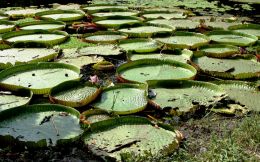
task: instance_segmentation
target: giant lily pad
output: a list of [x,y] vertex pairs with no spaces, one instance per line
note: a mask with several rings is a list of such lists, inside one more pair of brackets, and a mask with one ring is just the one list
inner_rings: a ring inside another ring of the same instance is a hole
[[125,84],[117,84],[117,85],[110,87],[104,88],[102,93],[100,99],[93,103],[94,107],[118,114],[129,114],[138,112],[144,110],[148,102],[146,96],[147,96],[146,85]]
[[117,76],[121,81],[134,82],[144,82],[148,80],[162,79],[191,79],[195,77],[196,73],[196,69],[193,67],[187,64],[176,61],[171,60],[149,59],[140,59],[142,60],[138,60],[123,64],[117,68]]
[[85,17],[85,13],[79,10],[49,10],[47,11],[39,12],[34,15],[41,18],[39,19],[48,20],[54,20],[68,22],[79,20],[83,19]]
[[156,40],[161,43],[163,44],[169,49],[181,48],[182,49],[186,48],[191,49],[189,48],[194,49],[198,47],[209,43],[209,39],[208,37],[204,35],[199,33],[185,32],[176,32],[174,36],[172,36],[164,38],[157,38]]
[[28,63],[37,62],[44,62],[53,59],[58,56],[59,52],[59,51],[53,49],[41,48],[10,48],[8,49],[0,50],[0,69],[5,69],[16,65]]
[[255,57],[254,56],[250,56],[247,58],[242,58],[236,57],[238,58],[226,59],[212,58],[205,56],[201,56],[203,57],[195,57],[194,56],[193,61],[202,71],[203,72],[214,76],[223,78],[238,79],[259,78],[260,76],[260,63],[257,62]]
[[104,18],[104,17],[108,18],[118,16],[137,16],[138,13],[136,12],[127,11],[124,11],[120,12],[103,12],[95,13],[90,16],[93,16],[95,18]]
[[148,21],[149,24],[158,25],[165,25],[177,30],[178,29],[195,29],[199,27],[200,23],[198,22],[193,21],[186,19],[169,20],[161,19],[156,19],[154,20]]
[[90,56],[86,56],[72,57],[74,56],[70,57],[66,57],[66,56],[65,54],[65,58],[62,58],[56,62],[70,64],[78,67],[81,68],[85,65],[87,65],[100,62],[104,60],[105,59],[101,56],[94,55]]
[[229,97],[233,100],[234,100],[241,105],[242,105],[246,106],[249,110],[254,111],[260,111],[260,106],[259,108],[260,103],[259,96],[260,98],[260,94],[259,89],[256,84],[248,82],[236,81],[216,81],[213,83],[217,84],[226,91]]
[[226,44],[241,46],[249,46],[255,43],[258,39],[256,36],[251,35],[237,32],[231,31],[212,31],[207,34],[212,41],[214,42]]
[[240,24],[242,25],[237,25],[231,26],[230,25],[229,30],[233,30],[234,31],[243,33],[248,34],[254,35],[258,37],[259,40],[260,36],[260,25],[256,24]]
[[0,12],[0,20],[8,20],[9,19],[8,15],[5,14]]
[[115,117],[118,115],[107,112],[109,111],[98,109],[89,109],[91,110],[84,111],[81,115],[80,119],[83,124],[84,122],[84,126],[86,125],[87,127],[92,124],[98,122],[109,119],[113,117]]
[[158,35],[169,35],[174,31],[170,28],[163,27],[149,26],[138,26],[140,27],[127,28],[121,29],[118,31],[126,34],[130,37],[135,37],[139,38],[146,37],[150,37]]
[[151,97],[151,103],[157,107],[162,108],[171,108],[176,110],[178,115],[183,115],[181,114],[193,112],[202,106],[207,107],[214,104],[220,100],[225,96],[225,91],[220,88],[216,85],[211,83],[197,81],[177,80],[150,80],[152,81],[147,81],[149,90],[157,95]]
[[11,22],[2,20],[0,22],[0,34],[4,33],[9,32],[15,29],[15,24]]
[[102,12],[120,11],[127,11],[128,9],[128,7],[127,6],[111,5],[106,5],[100,4],[102,5],[94,5],[84,6],[82,9],[88,13],[93,14],[93,13]]
[[56,105],[47,105],[40,105],[26,106],[9,109],[4,111],[0,112],[0,137],[1,143],[7,143],[12,144],[12,142],[17,142],[24,145],[31,147],[39,147],[54,146],[58,144],[62,144],[70,142],[78,138],[83,132],[80,127],[79,120],[80,113],[72,108]]
[[142,19],[137,17],[129,16],[118,16],[114,17],[110,17],[109,19],[107,18],[95,18],[93,21],[99,26],[107,28],[114,28],[129,27],[134,25],[138,25],[142,23]]
[[45,30],[25,30],[23,31],[18,31],[6,33],[2,35],[2,39],[7,42],[12,44],[15,43],[15,44],[22,43],[28,44],[32,43],[36,43],[43,44],[47,46],[52,46],[64,42],[69,36],[66,32],[58,31],[53,31],[53,32]]
[[27,22],[21,23],[17,26],[22,30],[29,30],[42,29],[51,31],[58,30],[63,30],[65,28],[66,24],[62,22],[58,21],[34,21],[30,22]]
[[33,63],[24,65],[20,65],[4,70],[0,72],[0,87],[3,87],[7,89],[14,90],[18,88],[23,87],[31,89],[35,94],[44,94],[49,93],[50,89],[55,86],[62,82],[79,78],[80,69],[76,67],[71,65],[70,65],[59,63],[46,63],[40,62],[42,63]]
[[74,80],[76,81],[68,81],[60,84],[52,88],[49,96],[51,101],[55,103],[61,104],[67,106],[76,107],[80,107],[84,106],[88,104],[92,101],[98,96],[101,91],[98,87],[93,84],[88,82],[84,83]]
[[143,14],[142,17],[144,17],[144,18],[149,20],[150,19],[168,19],[166,20],[175,19],[184,19],[188,16],[181,12],[174,12],[172,13],[155,13]]
[[1,90],[0,88],[0,112],[4,110],[16,107],[25,105],[29,103],[33,95],[31,91],[27,89],[20,89],[16,91],[11,91]]
[[155,41],[154,40],[140,39],[133,39],[131,40],[126,40],[120,41],[120,42],[119,46],[123,49],[129,52],[142,53],[146,53],[153,52],[157,50],[162,46],[160,45]]
[[35,15],[35,13],[45,11],[48,9],[42,9],[44,8],[40,9],[31,8],[27,8],[25,9],[19,9],[6,11],[5,14],[12,18],[13,19],[18,19],[28,17],[34,17]]
[[220,58],[228,57],[233,55],[239,53],[239,48],[236,46],[231,45],[215,44],[210,44],[212,45],[207,45],[200,47],[200,51],[202,51],[206,56]]
[[193,54],[193,52],[189,50],[185,49],[181,51],[174,51],[174,53],[150,53],[140,54],[128,53],[128,59],[132,61],[143,59],[155,58],[156,59],[162,59],[162,60],[166,59],[178,61],[185,63],[192,59],[191,58]]
[[[92,124],[90,130],[86,132],[83,137],[84,141],[87,146],[93,153],[106,159],[110,159],[112,158],[117,161],[124,160],[123,155],[140,158],[151,158],[155,157],[159,158],[167,155],[175,151],[178,147],[179,143],[182,139],[182,134],[171,127],[163,125],[155,126],[149,120],[145,119],[147,118],[126,116],[126,117],[115,118],[102,121]],[[149,154],[146,153],[149,152]]]
[[77,56],[92,55],[99,55],[104,56],[119,55],[123,53],[122,49],[115,45],[101,45],[97,46],[85,47],[79,49],[78,52]]
[[84,36],[83,36],[85,41],[87,42],[94,43],[115,43],[120,40],[126,39],[128,36],[126,34],[122,34],[118,32],[97,32],[93,33],[84,34]]

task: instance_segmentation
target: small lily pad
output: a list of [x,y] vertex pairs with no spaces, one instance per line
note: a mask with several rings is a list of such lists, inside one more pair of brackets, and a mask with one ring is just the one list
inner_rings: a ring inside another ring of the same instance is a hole
[[153,52],[159,49],[162,45],[159,45],[156,41],[152,40],[142,39],[132,39],[130,40],[126,40],[120,41],[119,46],[120,47],[128,52],[137,53],[146,53]]

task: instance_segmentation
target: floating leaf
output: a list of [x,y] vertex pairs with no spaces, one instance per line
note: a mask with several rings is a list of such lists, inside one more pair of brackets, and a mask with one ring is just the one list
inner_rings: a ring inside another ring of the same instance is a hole
[[175,151],[178,147],[179,143],[182,139],[182,134],[171,127],[163,125],[155,126],[148,120],[146,118],[126,116],[127,117],[122,117],[110,119],[91,124],[91,129],[85,133],[83,138],[85,143],[88,147],[93,153],[106,159],[110,159],[112,158],[117,161],[123,160],[123,154],[127,154],[133,157],[144,157],[149,158],[156,157],[158,158],[171,153]]
[[70,81],[64,82],[52,88],[49,96],[51,101],[55,103],[61,104],[66,106],[75,107],[80,107],[84,106],[88,104],[92,101],[98,96],[101,91],[97,86],[88,82],[84,83],[79,82],[81,81],[74,80],[72,81]]
[[9,32],[15,29],[15,24],[12,22],[1,20],[0,21],[0,34]]
[[193,113],[202,106],[207,107],[213,105],[224,97],[225,97],[225,91],[220,88],[216,85],[211,83],[197,81],[177,80],[151,80],[147,81],[149,90],[153,91],[157,95],[150,99],[151,103],[157,107],[162,108],[171,108],[177,112],[177,115],[182,115],[186,113]]
[[79,78],[79,75],[80,71],[77,67],[70,65],[59,63],[46,63],[40,62],[42,63],[32,63],[23,65],[19,65],[11,68],[6,69],[0,72],[0,87],[3,87],[7,89],[14,90],[19,89],[17,88],[23,87],[31,89],[35,94],[45,94],[49,93],[50,89],[55,86],[65,81],[71,80]]
[[59,30],[63,30],[65,28],[66,24],[62,22],[58,21],[31,21],[29,22],[19,23],[18,27],[20,28],[18,29],[25,30],[30,30],[41,29],[50,31]]
[[196,69],[190,65],[176,61],[171,60],[149,59],[142,59],[120,65],[117,69],[117,76],[120,81],[133,82],[139,82],[143,83],[148,80],[162,79],[191,79],[195,77],[196,73]]
[[238,54],[239,52],[239,48],[236,46],[231,45],[217,44],[209,44],[211,45],[206,45],[199,48],[199,50],[203,52],[206,56],[211,57],[222,58],[229,57],[235,54]]
[[42,104],[44,105],[38,105],[18,107],[10,109],[0,112],[0,139],[1,143],[5,143],[13,145],[13,142],[17,142],[23,145],[30,147],[37,147],[56,146],[57,144],[61,144],[68,143],[78,138],[83,132],[80,127],[79,123],[79,119],[80,113],[72,108],[56,105]]
[[92,43],[115,43],[119,41],[120,40],[126,39],[128,36],[129,35],[118,33],[120,32],[109,32],[105,31],[107,32],[98,32],[85,34],[83,35],[84,41]]
[[16,107],[25,105],[29,103],[31,99],[33,94],[30,90],[26,89],[19,89],[16,91],[11,91],[1,90],[0,88],[0,112],[4,110],[10,109]]
[[128,114],[135,113],[141,111],[145,108],[147,104],[147,100],[146,95],[147,95],[146,88],[148,88],[144,85],[126,84],[117,84],[117,85],[110,87],[104,88],[100,98],[95,102],[93,104],[94,107],[97,108],[111,112],[118,114]]
[[160,45],[155,41],[154,40],[140,39],[132,39],[130,40],[124,40],[120,41],[119,45],[120,47],[128,52],[137,53],[146,53],[153,52],[157,50],[162,46]]

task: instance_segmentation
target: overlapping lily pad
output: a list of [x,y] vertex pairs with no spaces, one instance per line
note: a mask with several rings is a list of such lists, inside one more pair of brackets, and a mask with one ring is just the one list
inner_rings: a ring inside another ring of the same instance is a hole
[[81,114],[80,121],[85,125],[83,126],[87,126],[87,127],[92,124],[98,122],[109,119],[113,117],[117,117],[117,115],[107,112],[109,111],[98,109],[91,109],[86,111],[85,111]]
[[226,59],[212,58],[205,56],[201,56],[203,57],[195,57],[193,58],[193,62],[205,73],[214,76],[222,78],[236,79],[240,79],[259,78],[260,76],[260,63],[255,60],[257,59],[253,56],[248,56],[248,58],[242,58],[236,57],[238,58]]
[[103,32],[101,31],[99,32],[84,34],[84,41],[92,43],[115,43],[119,41],[120,40],[126,39],[128,36],[129,35],[118,33],[120,32]]
[[43,62],[48,61],[57,57],[59,53],[59,51],[54,49],[40,48],[10,48],[6,49],[0,50],[0,69],[5,69],[16,65],[28,63],[37,62]]
[[259,40],[260,36],[260,25],[256,24],[240,24],[242,25],[237,25],[231,26],[227,29],[232,30],[237,32],[241,32],[242,33],[254,35],[258,37]]
[[174,31],[170,28],[163,27],[149,26],[140,26],[138,27],[127,28],[121,29],[118,31],[126,34],[130,37],[139,38],[145,37],[149,37],[163,35],[172,35],[170,34]]
[[156,96],[151,96],[150,100],[153,105],[161,109],[166,108],[171,108],[177,112],[177,115],[182,115],[186,113],[193,113],[197,110],[202,106],[207,107],[214,104],[220,100],[225,96],[225,91],[220,88],[216,85],[211,83],[197,81],[177,80],[151,80],[147,81],[149,90],[153,92]]
[[63,30],[65,28],[66,24],[62,22],[58,21],[33,21],[31,22],[27,22],[21,23],[18,25],[19,29],[24,30],[31,30],[40,29],[52,31],[57,30]]
[[9,19],[8,15],[5,14],[0,12],[0,20],[8,20]]
[[128,52],[137,53],[146,53],[153,52],[159,49],[162,45],[158,44],[157,42],[153,40],[141,39],[133,39],[129,40],[126,40],[120,41],[119,47],[120,45],[120,47]]
[[139,53],[141,54],[135,53],[128,53],[128,59],[132,61],[143,59],[150,59],[148,58],[160,59],[165,60],[166,59],[178,61],[185,63],[192,59],[191,58],[193,54],[193,52],[189,50],[185,49],[180,51],[175,51],[172,53],[144,53],[146,54]]
[[228,95],[231,99],[235,101],[241,105],[246,107],[247,108],[251,111],[255,111],[259,112],[260,110],[259,104],[260,106],[260,99],[259,101],[260,94],[259,87],[257,87],[257,84],[252,83],[248,82],[236,81],[216,81],[215,84],[217,84],[226,91]]
[[178,48],[185,49],[194,49],[198,47],[209,43],[209,39],[208,37],[204,35],[199,33],[185,32],[176,32],[174,36],[167,37],[163,38],[157,38],[156,40],[161,43],[165,45],[168,49],[173,49]]
[[146,85],[130,84],[117,84],[117,85],[105,88],[104,88],[100,98],[95,102],[93,104],[94,107],[97,108],[111,112],[118,114],[130,114],[138,112],[144,110],[148,102],[146,96],[147,96]]
[[214,42],[226,44],[232,45],[243,46],[249,46],[255,43],[258,39],[256,36],[251,35],[237,32],[231,31],[212,31],[207,34],[212,41]]
[[4,20],[0,20],[0,34],[4,33],[9,32],[15,29],[15,24],[12,22],[6,21]]
[[59,144],[64,144],[72,141],[79,138],[79,137],[83,132],[80,127],[79,120],[80,113],[72,108],[56,105],[40,105],[26,106],[9,109],[4,111],[0,112],[0,139],[2,144],[6,143],[13,146],[13,142],[15,142],[28,147],[40,147],[55,146]]
[[5,12],[4,14],[5,14],[12,18],[13,19],[17,19],[30,17],[34,17],[37,12],[47,11],[46,10],[48,9],[40,8],[41,9],[33,8],[20,8],[22,9],[10,10]]
[[20,65],[10,68],[7,69],[0,72],[0,87],[3,87],[10,90],[15,90],[22,87],[31,89],[34,93],[35,94],[44,94],[49,93],[50,89],[55,86],[65,81],[76,79],[78,79],[80,71],[77,67],[70,65],[59,63],[46,63],[40,62],[42,63],[32,63],[24,65]]
[[190,65],[176,61],[171,60],[149,59],[142,59],[120,65],[117,69],[117,76],[120,81],[129,82],[139,82],[143,83],[148,80],[162,79],[190,79],[194,78],[197,72],[195,68]]
[[39,19],[48,20],[55,20],[59,21],[70,22],[83,19],[85,17],[85,13],[79,10],[47,10],[49,11],[37,12],[35,15],[35,16],[41,18]]
[[26,30],[22,31],[18,31],[6,33],[2,35],[2,40],[11,44],[23,44],[27,45],[32,44],[41,44],[47,46],[51,46],[62,43],[63,42],[69,37],[68,33],[61,31],[55,31],[39,30]]
[[101,89],[97,87],[97,86],[93,84],[88,82],[84,83],[74,80],[76,81],[68,81],[60,84],[52,88],[49,96],[51,101],[55,103],[61,104],[67,106],[76,107],[80,107],[84,106],[88,104],[92,101],[98,96],[101,91]]
[[5,110],[16,107],[25,105],[29,103],[33,95],[31,91],[27,89],[18,89],[17,91],[13,91],[1,90],[0,88],[0,112],[4,110]]
[[[182,134],[171,127],[167,127],[158,123],[159,126],[155,127],[150,121],[144,118],[140,117],[132,117],[127,116],[125,117],[115,118],[102,121],[95,123],[91,125],[91,129],[84,134],[84,142],[93,153],[105,159],[112,159],[116,161],[120,161],[123,159],[123,155],[134,157],[143,158],[150,158],[155,157],[159,158],[163,156],[167,155],[175,151],[178,147],[179,143],[182,139]],[[149,154],[146,153],[149,152]]]
[[231,45],[217,44],[210,44],[212,45],[207,45],[200,47],[200,51],[202,51],[206,56],[210,57],[223,58],[231,56],[235,54],[238,54],[239,52],[239,48],[236,46]]

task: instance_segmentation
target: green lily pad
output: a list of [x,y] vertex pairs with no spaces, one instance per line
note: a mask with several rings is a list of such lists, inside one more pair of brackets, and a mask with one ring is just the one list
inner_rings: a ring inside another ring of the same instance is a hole
[[18,19],[30,17],[34,17],[37,12],[40,12],[48,10],[43,8],[42,9],[30,8],[26,8],[24,9],[16,9],[7,11],[3,14],[5,14],[12,18],[13,19]]
[[177,30],[180,29],[195,29],[199,27],[200,23],[198,22],[193,21],[186,19],[169,20],[163,19],[154,19],[156,20],[152,20],[147,22],[148,24],[157,25],[165,25]]
[[194,112],[202,106],[207,107],[216,103],[220,100],[225,96],[225,91],[220,88],[216,85],[211,83],[205,82],[196,81],[178,80],[151,80],[147,81],[149,90],[156,94],[151,99],[152,104],[161,109],[166,108],[171,108],[176,110],[178,115],[182,115],[182,114]]
[[174,36],[172,36],[164,38],[157,38],[156,40],[161,43],[164,44],[167,48],[168,49],[173,49],[178,48],[185,49],[183,48],[190,49],[194,49],[198,47],[209,43],[209,39],[208,37],[204,35],[199,33],[185,32],[176,32]]
[[106,56],[119,55],[123,53],[122,49],[115,45],[111,45],[109,44],[107,45],[101,45],[88,47],[84,47],[79,49],[78,50],[76,55],[78,56],[95,55]]
[[51,31],[58,30],[63,30],[65,28],[66,24],[62,22],[58,21],[34,21],[30,22],[27,22],[21,23],[17,26],[22,30],[29,30],[42,29]]
[[5,14],[0,12],[0,20],[8,20],[9,19],[8,15]]
[[156,59],[160,59],[164,60],[167,59],[181,62],[186,63],[190,60],[193,54],[193,52],[189,50],[185,49],[184,50],[168,54],[166,53],[151,53],[139,54],[129,53],[128,55],[128,59],[132,61],[143,59],[150,59],[148,58]]
[[120,65],[117,69],[117,75],[118,79],[122,81],[133,82],[139,82],[143,83],[148,80],[153,80],[158,79],[162,80],[167,79],[190,79],[194,78],[197,72],[195,68],[190,65],[176,61],[171,60],[149,59],[142,59]]
[[[152,158],[155,157],[159,158],[165,156],[174,152],[178,147],[179,143],[182,139],[182,135],[179,131],[175,130],[171,127],[163,125],[158,124],[159,126],[155,127],[148,119],[140,117],[135,117],[128,116],[124,117],[114,118],[91,124],[91,129],[84,134],[83,138],[85,143],[92,152],[93,153],[105,159],[111,159],[111,158],[115,161],[120,161],[124,159],[123,157],[124,155],[134,157]],[[149,153],[147,156],[147,151]]]
[[142,17],[144,17],[144,18],[149,20],[150,19],[168,19],[166,20],[175,19],[184,19],[188,16],[181,12],[176,12],[174,13],[155,13],[143,14]]
[[3,20],[1,20],[0,23],[0,34],[4,33],[9,32],[15,29],[15,24],[11,22]]
[[257,0],[231,0],[231,1],[243,3],[256,4],[260,4],[260,2]]
[[254,36],[258,37],[259,40],[260,36],[260,25],[256,24],[240,24],[242,25],[237,25],[231,26],[227,29],[234,31],[242,33],[254,35]]
[[125,84],[117,84],[117,85],[105,88],[104,88],[100,98],[92,104],[96,108],[97,108],[111,112],[118,114],[130,114],[138,112],[144,110],[148,102],[146,96],[147,96],[146,85]]
[[116,29],[124,27],[128,27],[136,25],[138,25],[142,24],[142,19],[137,17],[129,16],[114,16],[116,17],[104,18],[97,18],[92,20],[94,21],[96,25],[107,28],[114,28]]
[[67,57],[65,54],[65,58],[62,58],[56,62],[70,64],[78,67],[81,68],[86,65],[87,65],[100,62],[104,60],[104,58],[100,56],[94,55],[90,56],[86,56],[72,57]]
[[116,116],[115,114],[112,114],[107,111],[99,109],[89,109],[91,110],[84,111],[81,115],[80,119],[83,124],[88,126],[94,123],[106,120]]
[[95,13],[90,16],[93,16],[95,18],[105,18],[103,17],[108,18],[118,16],[137,16],[138,13],[136,12],[127,11],[124,11],[120,12],[103,12]]
[[228,44],[230,45],[245,46],[249,46],[255,43],[258,39],[256,36],[246,34],[232,31],[212,31],[207,34],[212,41],[218,43]]
[[48,20],[55,20],[59,21],[70,22],[83,19],[85,17],[85,13],[83,11],[77,10],[49,10],[47,11],[37,12],[35,15],[35,16],[41,18],[39,19]]
[[20,43],[29,44],[35,43],[42,44],[46,46],[53,46],[57,44],[59,44],[63,42],[69,37],[68,33],[61,31],[55,31],[39,30],[25,30],[21,31],[17,31],[6,33],[2,35],[2,39],[7,42],[12,44],[16,44]]
[[88,104],[92,101],[98,96],[101,91],[97,86],[93,84],[88,82],[84,83],[79,82],[81,81],[74,80],[72,81],[70,81],[64,82],[56,86],[51,89],[49,97],[52,102],[60,104],[67,106],[74,107],[80,107],[84,106]]
[[236,57],[238,58],[226,59],[212,58],[205,56],[201,56],[203,57],[195,57],[194,56],[193,61],[202,71],[203,72],[216,77],[234,79],[240,79],[259,78],[260,76],[260,63],[257,62],[255,57],[253,56],[248,57],[250,58],[242,58]]
[[83,7],[82,9],[88,13],[93,14],[93,13],[102,12],[106,12],[121,11],[127,11],[128,9],[128,7],[127,6],[111,5],[106,5],[100,4],[102,5],[91,5]]
[[160,45],[155,41],[154,40],[142,39],[133,39],[131,40],[124,40],[120,41],[119,46],[120,47],[123,49],[128,52],[141,53],[146,53],[153,52],[157,50],[162,46]]
[[30,90],[26,89],[19,89],[16,91],[11,91],[1,90],[0,88],[0,112],[2,111],[16,107],[25,105],[29,103],[33,95],[33,94]]
[[170,28],[163,27],[149,26],[140,26],[138,27],[126,28],[118,30],[118,31],[126,34],[130,37],[138,38],[149,37],[160,35],[169,35],[174,31]]
[[46,62],[57,57],[59,53],[59,51],[54,49],[40,48],[10,48],[8,49],[0,50],[0,69],[4,69],[9,68],[16,65],[28,63],[39,62]]
[[260,110],[260,106],[259,108],[260,103],[259,96],[260,98],[260,94],[259,89],[256,84],[248,82],[236,81],[216,81],[215,84],[217,84],[226,91],[229,97],[237,102],[241,105],[247,106],[246,107],[250,110],[259,112]]
[[50,89],[55,86],[65,81],[77,79],[79,78],[80,69],[74,66],[60,63],[46,63],[40,62],[42,63],[33,63],[22,65],[15,66],[4,70],[0,72],[0,87],[2,87],[11,90],[15,90],[21,87],[27,88],[31,89],[34,93],[35,94],[45,94],[49,93]]
[[1,143],[7,143],[11,145],[15,142],[28,147],[38,147],[55,146],[58,144],[63,144],[68,143],[79,138],[83,131],[80,127],[79,120],[80,113],[72,108],[56,105],[42,104],[44,105],[38,105],[18,107],[10,109],[0,112],[0,139]]
[[101,32],[90,33],[86,34],[83,35],[84,41],[92,43],[115,43],[119,41],[120,40],[127,39],[128,36],[126,34],[122,34],[118,32],[105,32],[101,31]]
[[237,46],[220,44],[209,44],[211,45],[207,45],[200,47],[200,49],[199,50],[203,52],[206,56],[210,57],[214,57],[219,58],[229,57],[235,54],[238,54],[239,52],[239,48]]
[[226,30],[231,26],[240,24],[242,23],[228,22],[218,21],[215,21],[211,22],[205,22],[206,27],[212,30],[212,29],[215,30]]

